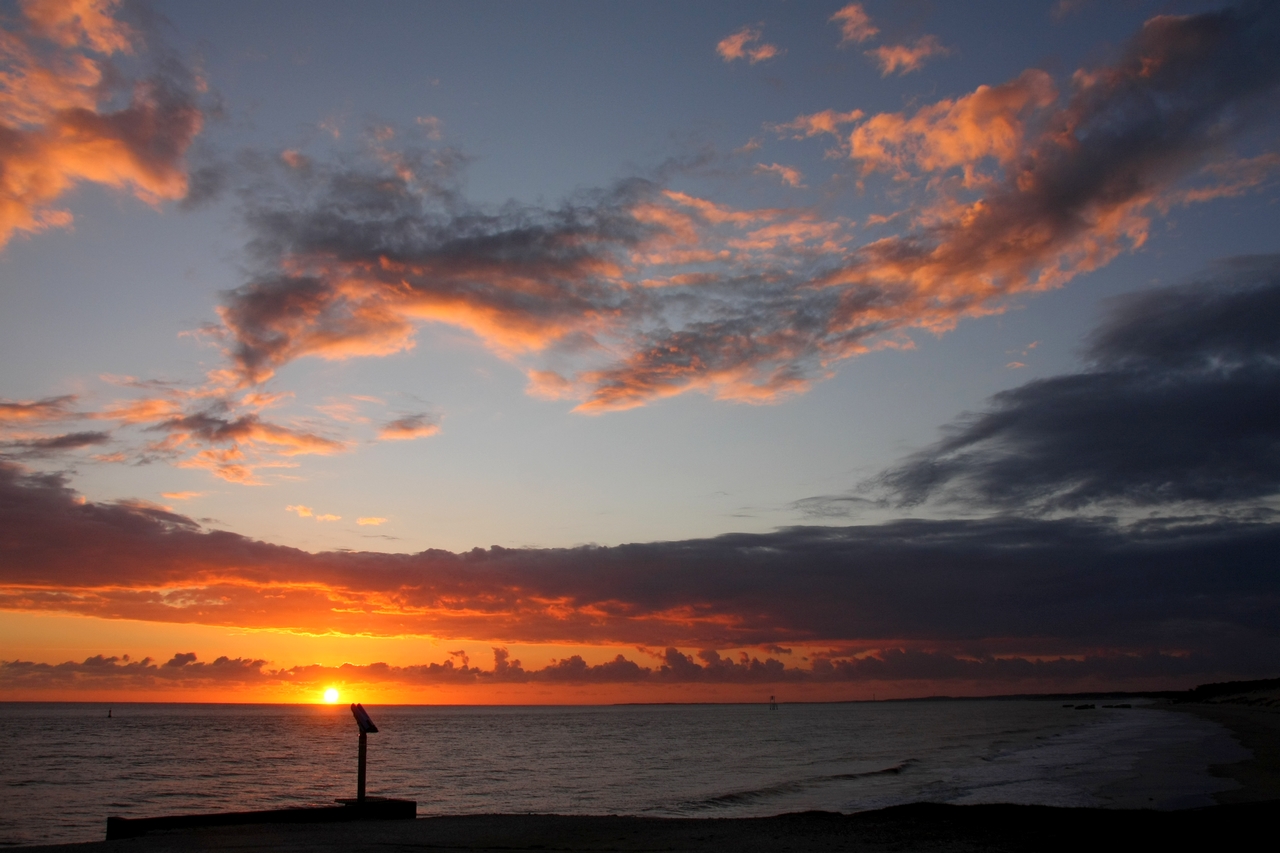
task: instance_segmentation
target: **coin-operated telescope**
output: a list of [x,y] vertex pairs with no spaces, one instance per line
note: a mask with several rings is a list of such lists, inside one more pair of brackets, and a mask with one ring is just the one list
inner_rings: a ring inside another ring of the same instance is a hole
[[367,747],[367,734],[379,732],[377,727],[361,704],[353,703],[350,708],[359,728],[359,746],[358,769],[357,802],[362,803],[366,800],[366,769]]

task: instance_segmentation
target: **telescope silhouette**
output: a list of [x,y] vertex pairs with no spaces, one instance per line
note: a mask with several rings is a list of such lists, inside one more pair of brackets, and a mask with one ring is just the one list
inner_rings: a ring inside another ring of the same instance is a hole
[[367,734],[379,732],[377,727],[360,703],[352,703],[351,710],[359,729],[358,777],[357,790],[357,802],[364,802],[366,798],[366,769],[367,747]]

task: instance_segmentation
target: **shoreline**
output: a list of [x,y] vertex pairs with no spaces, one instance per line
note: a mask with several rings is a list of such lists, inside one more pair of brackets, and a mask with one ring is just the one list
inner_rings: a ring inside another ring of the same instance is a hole
[[1214,777],[1235,780],[1241,787],[1216,793],[1212,796],[1220,804],[1245,803],[1280,800],[1280,707],[1242,702],[1215,702],[1183,703],[1170,702],[1159,705],[1161,709],[1191,714],[1225,727],[1241,745],[1252,753],[1252,757],[1239,762],[1210,765],[1209,772]]

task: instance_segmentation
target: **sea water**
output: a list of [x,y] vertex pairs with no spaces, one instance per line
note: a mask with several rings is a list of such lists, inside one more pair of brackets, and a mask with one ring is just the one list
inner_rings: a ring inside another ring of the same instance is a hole
[[[761,816],[813,809],[850,812],[915,801],[1177,808],[1212,804],[1212,794],[1236,784],[1209,776],[1208,765],[1249,757],[1224,728],[1187,714],[1145,707],[1080,710],[1047,700],[952,700],[798,705],[658,705],[597,707],[369,707],[380,732],[369,736],[368,793],[417,800],[419,816],[476,813],[618,814],[681,817]],[[100,841],[108,814],[131,817],[328,804],[355,793],[357,729],[347,706],[133,704],[109,706],[77,703],[0,703],[0,845]]]

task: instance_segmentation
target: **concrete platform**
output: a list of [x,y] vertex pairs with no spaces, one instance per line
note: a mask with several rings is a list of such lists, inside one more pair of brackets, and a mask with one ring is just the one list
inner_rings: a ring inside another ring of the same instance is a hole
[[107,817],[106,841],[138,837],[154,831],[234,826],[252,824],[302,824],[378,820],[411,820],[416,818],[416,802],[398,799],[369,797],[363,801],[341,800],[342,805],[326,807],[314,807],[188,815],[177,815],[148,818]]

